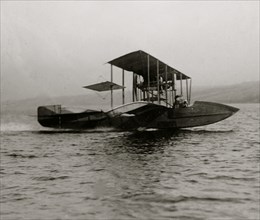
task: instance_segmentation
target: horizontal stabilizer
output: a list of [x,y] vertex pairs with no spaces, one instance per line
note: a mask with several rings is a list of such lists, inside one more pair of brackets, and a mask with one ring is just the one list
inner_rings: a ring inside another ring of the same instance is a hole
[[116,90],[124,88],[126,88],[122,86],[112,82],[106,81],[107,82],[103,82],[91,85],[85,86],[83,88],[89,89],[101,92],[102,91],[110,91],[111,89]]

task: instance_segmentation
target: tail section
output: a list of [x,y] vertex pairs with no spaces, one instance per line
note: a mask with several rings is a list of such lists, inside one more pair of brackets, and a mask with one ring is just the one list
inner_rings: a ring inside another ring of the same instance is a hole
[[42,106],[38,107],[38,111],[37,109],[38,115],[38,121],[42,126],[49,127],[59,127],[60,123],[60,118],[59,114],[61,113],[61,105],[49,105],[47,106]]

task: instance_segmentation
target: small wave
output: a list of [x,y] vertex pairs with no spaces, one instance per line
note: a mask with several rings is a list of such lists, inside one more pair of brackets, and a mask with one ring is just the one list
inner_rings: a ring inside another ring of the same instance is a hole
[[87,181],[83,181],[78,184],[82,185],[89,184],[93,184],[95,182]]
[[98,200],[98,197],[93,197],[88,196],[84,197],[84,200],[88,201],[91,200]]
[[45,176],[41,176],[43,177],[37,177],[33,178],[34,180],[41,181],[51,181],[61,179],[63,179],[61,180],[69,178],[69,176],[61,176],[55,177],[49,176],[51,177]]
[[188,177],[191,176],[206,176],[209,174],[202,172],[198,172],[200,173],[194,173],[185,175]]
[[17,175],[22,175],[27,174],[25,172],[17,171],[15,171],[14,174]]
[[29,158],[29,159],[33,158],[37,158],[37,156],[33,155],[24,155],[15,153],[11,153],[6,155],[11,157],[18,158]]
[[207,177],[207,179],[214,179],[229,180],[235,180],[250,181],[254,181],[257,179],[255,178],[238,177],[228,176],[222,175],[218,175],[220,176]]
[[104,171],[106,169],[102,168],[94,168],[90,170],[92,171],[99,172],[100,171]]
[[15,189],[20,187],[17,185],[15,186],[8,186],[3,189]]
[[14,202],[18,201],[25,200],[29,199],[29,197],[26,197],[21,194],[11,194],[8,196],[2,196],[2,203],[7,202]]
[[209,174],[201,172],[199,173],[190,174],[186,175],[187,177],[194,176],[199,176],[207,179],[214,180],[237,180],[241,181],[239,180],[246,181],[254,181],[257,179],[255,178],[239,177],[230,176],[222,175],[213,176],[209,176]]
[[[204,201],[211,202],[209,201],[216,202],[231,202],[240,203],[241,198],[233,198],[229,197],[225,198],[211,197],[202,197],[190,196],[186,196],[168,197],[166,198],[162,196],[154,195],[136,195],[134,196],[128,196],[126,197],[132,199],[135,201],[144,201],[158,203],[172,203],[189,202]],[[243,198],[242,200],[244,200]]]

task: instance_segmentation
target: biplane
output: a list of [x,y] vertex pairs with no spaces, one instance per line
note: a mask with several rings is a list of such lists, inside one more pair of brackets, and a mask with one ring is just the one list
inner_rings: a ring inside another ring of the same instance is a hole
[[[38,107],[38,121],[42,126],[56,128],[83,129],[90,129],[102,127],[108,127],[123,130],[139,130],[152,128],[159,129],[175,129],[184,128],[207,125],[226,119],[238,111],[239,109],[226,105],[212,102],[196,101],[191,105],[191,89],[192,79],[188,76],[144,51],[139,50],[119,57],[108,62],[111,67],[111,80],[91,85],[85,86],[84,88],[102,92],[106,91],[111,93],[111,109],[107,111],[100,110],[92,110],[88,109],[82,112],[74,112],[66,110],[60,105],[56,105],[42,106]],[[125,80],[125,73],[132,74],[131,102],[126,103]],[[113,68],[116,67],[122,70],[122,86],[113,82]],[[116,90],[122,90],[122,104],[118,106],[114,106],[113,93]]]

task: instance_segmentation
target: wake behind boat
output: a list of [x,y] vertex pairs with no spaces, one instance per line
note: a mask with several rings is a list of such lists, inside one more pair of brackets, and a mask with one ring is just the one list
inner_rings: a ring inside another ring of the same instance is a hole
[[[159,129],[173,129],[193,127],[211,124],[225,119],[236,113],[239,109],[230,106],[217,103],[209,102],[195,101],[191,106],[191,85],[192,81],[190,77],[171,67],[158,59],[143,51],[139,50],[117,58],[108,62],[111,66],[111,81],[103,82],[83,87],[100,92],[110,91],[111,95],[111,110],[107,111],[88,110],[78,113],[66,110],[59,105],[42,106],[38,107],[38,121],[42,126],[56,128],[85,129],[90,129],[101,127],[108,127],[125,130],[130,130],[154,128]],[[132,102],[125,104],[125,72],[127,71],[133,75],[132,86]],[[113,67],[117,67],[122,69],[122,86],[113,82]],[[122,90],[122,105],[114,107],[113,94],[113,90]]]

